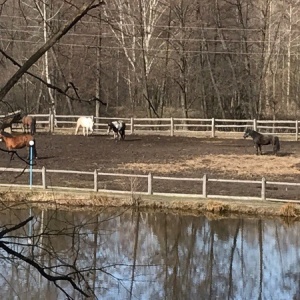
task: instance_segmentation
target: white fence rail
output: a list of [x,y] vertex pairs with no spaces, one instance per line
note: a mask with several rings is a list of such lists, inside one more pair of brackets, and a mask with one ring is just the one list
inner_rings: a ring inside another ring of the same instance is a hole
[[[230,119],[222,119],[174,118],[129,118],[107,117],[99,117],[87,116],[89,117],[93,117],[95,124],[95,132],[106,132],[107,128],[107,123],[111,120],[121,120],[125,121],[127,128],[127,132],[130,134],[148,132],[158,134],[166,134],[173,136],[177,134],[200,133],[204,133],[208,134],[212,137],[216,137],[216,132],[221,133],[232,133],[244,131],[246,127],[250,127],[260,132],[267,132],[271,134],[294,136],[295,140],[298,140],[299,132],[299,127],[298,120],[266,120],[246,119],[242,120]],[[37,130],[44,129],[48,130],[52,132],[61,129],[68,130],[73,133],[76,126],[76,121],[81,115],[64,115],[36,114],[35,116],[37,120]]]
[[[29,185],[26,181],[26,176],[22,176],[23,180],[19,180],[19,183],[5,182],[9,178],[8,173],[29,173],[31,170],[18,168],[4,168],[0,168],[1,182],[0,186],[5,187],[27,187],[45,190],[52,189],[93,192],[112,193],[118,193],[136,195],[150,195],[176,197],[184,197],[208,199],[267,200],[275,201],[290,202],[300,202],[300,199],[292,199],[289,195],[289,189],[293,191],[292,195],[300,195],[300,183],[284,182],[277,182],[267,181],[264,177],[260,180],[246,180],[224,179],[218,179],[208,178],[206,174],[201,178],[185,178],[175,177],[157,176],[150,173],[146,175],[135,174],[109,173],[99,172],[98,170],[90,171],[56,170],[43,168],[41,169],[33,169],[33,177],[37,183]],[[174,182],[174,187],[182,183],[184,186],[190,183],[195,187],[199,182],[199,193],[170,192],[164,190],[167,188],[162,184],[155,188],[156,184],[163,181]],[[224,194],[224,187],[228,184],[241,185],[245,185],[252,190],[257,192],[258,196],[248,195],[236,195]],[[117,178],[122,178],[129,183],[125,189],[124,182],[116,188],[117,183],[111,183]],[[67,179],[67,185],[60,185],[64,181],[58,176],[68,174]],[[278,189],[275,187],[282,186],[283,188],[279,198],[277,193]],[[113,186],[112,188],[103,186],[104,182],[110,182]],[[135,184],[137,179],[145,182],[145,186],[139,184]],[[71,181],[72,175],[76,175],[79,179]],[[50,175],[54,175],[55,181]],[[210,186],[214,183],[218,183],[214,186]],[[88,176],[83,180],[84,175]],[[213,192],[208,192],[210,188]],[[268,194],[273,191],[272,195]]]

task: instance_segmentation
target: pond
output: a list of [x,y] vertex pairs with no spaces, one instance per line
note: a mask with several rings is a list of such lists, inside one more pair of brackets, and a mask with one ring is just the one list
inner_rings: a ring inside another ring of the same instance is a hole
[[[2,288],[0,292],[1,299],[78,299],[85,299],[84,294],[94,294],[94,299],[299,299],[300,291],[300,241],[299,237],[300,223],[296,222],[289,224],[279,219],[253,218],[222,218],[215,215],[192,216],[151,211],[140,212],[129,209],[106,209],[87,211],[76,210],[72,211],[10,208],[1,207],[1,257],[0,264]],[[19,228],[11,228],[31,216],[34,218]]]

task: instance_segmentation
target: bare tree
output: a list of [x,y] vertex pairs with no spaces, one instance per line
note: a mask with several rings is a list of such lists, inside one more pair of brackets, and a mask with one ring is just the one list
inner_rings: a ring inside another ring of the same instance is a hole
[[143,0],[138,0],[124,3],[120,0],[113,0],[110,9],[105,9],[106,20],[110,25],[115,36],[121,46],[128,61],[128,76],[127,80],[130,90],[134,91],[132,95],[133,106],[137,99],[136,86],[140,87],[142,91],[141,95],[146,104],[148,116],[154,115],[158,117],[158,114],[152,102],[152,98],[149,91],[149,76],[156,59],[156,55],[151,50],[151,45],[159,48],[164,45],[164,41],[160,42],[158,38],[159,32],[155,34],[156,26],[164,13],[166,7],[164,2],[153,0],[149,1]]

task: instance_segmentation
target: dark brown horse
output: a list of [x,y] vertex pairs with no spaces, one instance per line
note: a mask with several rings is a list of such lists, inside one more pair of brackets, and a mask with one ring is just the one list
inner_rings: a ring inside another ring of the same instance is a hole
[[249,136],[252,137],[254,144],[255,149],[256,147],[256,153],[257,155],[260,154],[262,155],[262,151],[261,146],[264,145],[270,145],[270,143],[273,147],[273,154],[276,155],[280,149],[280,142],[278,137],[274,135],[268,135],[262,134],[249,128],[246,128],[245,132],[243,137],[246,138]]
[[[22,134],[15,136],[12,135],[3,131],[0,134],[0,138],[4,141],[6,148],[10,151],[27,147],[29,151],[30,147],[30,143],[32,140],[33,144],[32,149],[33,151],[32,156],[33,154],[33,158],[37,159],[37,156],[36,145],[34,137],[30,134]],[[30,153],[28,153],[28,160],[30,157]],[[15,153],[12,153],[12,157],[13,155]]]
[[34,135],[36,132],[36,119],[34,117],[27,115],[26,115],[22,118],[22,122],[23,132],[26,133],[31,133],[29,134]]

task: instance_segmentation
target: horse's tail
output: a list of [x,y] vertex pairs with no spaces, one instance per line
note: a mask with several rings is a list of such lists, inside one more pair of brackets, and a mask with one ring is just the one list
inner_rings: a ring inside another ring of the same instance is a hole
[[32,119],[32,121],[30,127],[30,131],[33,136],[36,132],[36,120],[33,116]]
[[122,122],[121,131],[120,129],[121,137],[124,141],[125,137],[125,132],[126,126],[125,122]]
[[125,127],[121,129],[121,137],[124,141],[125,138]]
[[280,152],[280,142],[278,137],[276,136],[275,135],[273,145],[274,151],[276,154],[279,150]]

